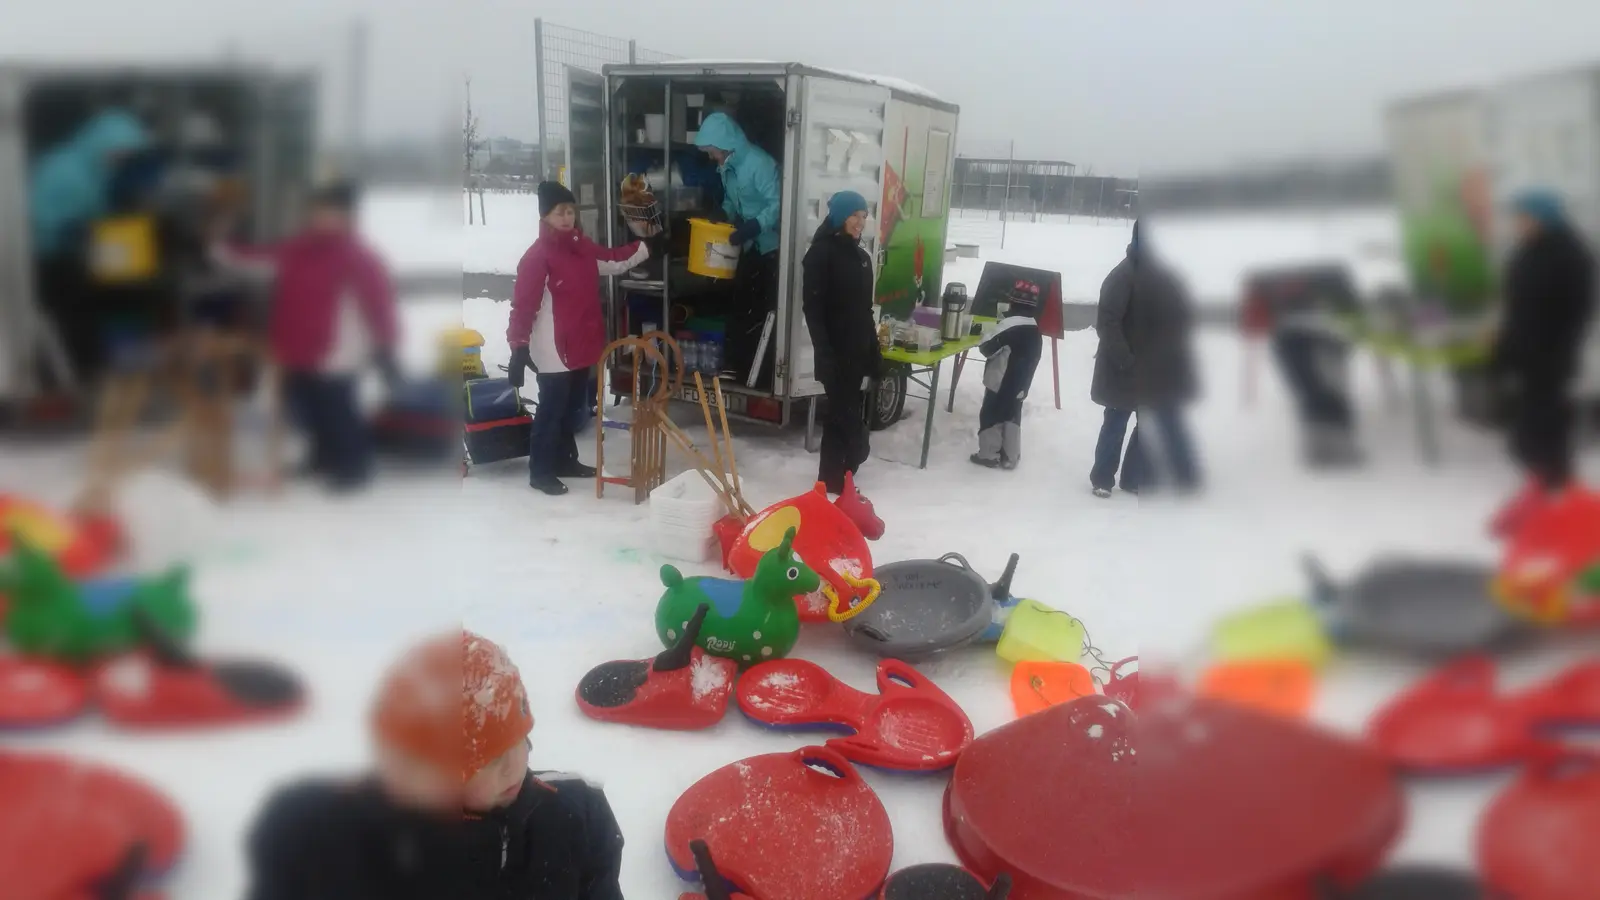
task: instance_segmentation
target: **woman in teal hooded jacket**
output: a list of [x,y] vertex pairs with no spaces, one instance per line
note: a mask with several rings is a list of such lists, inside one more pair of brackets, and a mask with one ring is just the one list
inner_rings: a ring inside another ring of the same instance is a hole
[[118,159],[146,147],[149,141],[148,133],[138,118],[127,112],[114,109],[102,112],[90,119],[70,138],[43,154],[34,165],[29,187],[29,214],[35,253],[42,258],[54,258],[79,252],[81,232],[90,222],[107,211],[111,186]]
[[[721,112],[708,115],[697,132],[696,145],[717,163],[724,190],[723,211],[735,228],[731,242],[743,249],[735,276],[734,303],[728,314],[726,349],[727,366],[742,379],[752,370],[760,367],[757,352],[768,315],[775,310],[779,271],[778,260],[780,207],[780,174],[776,161],[766,152],[751,142],[733,118]],[[762,373],[757,383],[763,383],[771,373]]]
[[93,379],[105,355],[102,332],[104,305],[87,279],[87,230],[94,221],[110,211],[112,187],[119,161],[147,147],[151,137],[137,116],[114,108],[93,116],[69,138],[42,154],[32,165],[29,186],[29,224],[37,266],[38,304],[54,323],[78,377]]

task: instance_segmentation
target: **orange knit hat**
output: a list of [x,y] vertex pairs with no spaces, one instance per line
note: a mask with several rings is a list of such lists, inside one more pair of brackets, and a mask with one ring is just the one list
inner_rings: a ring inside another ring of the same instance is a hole
[[534,722],[519,671],[499,645],[466,630],[437,637],[412,649],[389,671],[379,689],[373,713],[373,726],[379,741],[423,761],[451,771],[460,771],[463,782],[530,735]]

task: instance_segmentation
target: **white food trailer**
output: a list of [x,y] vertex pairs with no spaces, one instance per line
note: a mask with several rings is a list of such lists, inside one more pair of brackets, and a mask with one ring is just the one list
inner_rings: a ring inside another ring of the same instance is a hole
[[[579,200],[581,224],[611,245],[630,238],[618,207],[621,178],[631,173],[647,174],[661,209],[670,250],[664,265],[655,260],[647,273],[616,279],[609,289],[612,337],[643,333],[647,324],[666,328],[679,308],[715,294],[718,286],[686,270],[688,219],[711,212],[718,187],[705,183],[705,159],[692,141],[699,122],[713,111],[727,111],[780,166],[782,188],[778,294],[765,357],[766,378],[723,382],[730,414],[781,425],[791,422],[795,402],[823,393],[815,377],[813,349],[801,307],[801,261],[834,193],[849,188],[868,198],[871,218],[863,243],[877,261],[877,299],[889,309],[934,302],[940,294],[959,108],[917,87],[892,80],[786,63],[715,61],[606,66],[601,75],[570,68],[566,182]],[[873,424],[883,428],[899,418],[906,386],[903,376],[884,379]],[[613,361],[610,390],[620,396],[632,378],[623,361]],[[659,309],[659,314],[630,316],[629,309]],[[883,240],[885,216],[890,219],[890,240]]]

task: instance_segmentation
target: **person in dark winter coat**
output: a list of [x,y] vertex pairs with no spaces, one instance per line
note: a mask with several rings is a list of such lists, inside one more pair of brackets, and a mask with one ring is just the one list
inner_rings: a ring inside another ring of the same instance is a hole
[[[1201,474],[1181,408],[1197,397],[1199,387],[1192,346],[1193,314],[1186,288],[1155,257],[1140,238],[1140,225],[1136,220],[1125,258],[1111,271],[1103,283],[1097,314],[1099,344],[1091,388],[1091,400],[1106,408],[1090,481],[1097,496],[1108,497],[1118,478],[1118,458],[1122,455],[1120,487],[1134,494],[1154,486],[1159,479],[1148,442],[1152,430],[1160,437],[1162,467],[1181,490],[1198,489]],[[1123,441],[1129,419],[1136,414],[1140,417],[1123,457]]]
[[232,247],[219,242],[213,253],[222,266],[256,271],[275,280],[267,335],[274,360],[282,368],[286,403],[311,440],[310,473],[327,477],[336,491],[356,488],[370,480],[374,457],[371,438],[357,401],[360,372],[373,364],[392,387],[400,378],[395,352],[400,336],[398,302],[387,270],[379,255],[361,240],[354,223],[359,200],[356,185],[341,181],[321,187],[313,198],[310,225],[295,237],[269,248]]
[[1021,460],[1021,422],[1023,406],[1042,354],[1042,335],[1033,309],[1013,305],[1014,314],[1003,319],[978,347],[986,359],[984,377],[985,393],[979,416],[979,450],[969,458],[975,464],[990,468],[1014,469]]
[[882,360],[874,316],[874,273],[870,256],[859,244],[868,214],[867,202],[858,192],[842,191],[830,198],[827,217],[818,229],[803,262],[803,311],[815,351],[816,377],[825,389],[828,405],[821,448],[818,480],[833,494],[843,493],[846,473],[855,473],[869,455],[869,434],[865,413],[869,385],[878,376]]
[[[1560,200],[1550,192],[1534,190],[1520,195],[1514,202],[1519,240],[1506,268],[1504,318],[1492,356],[1491,370],[1514,387],[1517,407],[1511,435],[1512,454],[1528,476],[1528,485],[1503,517],[1565,487],[1573,477],[1572,408],[1568,392],[1581,364],[1581,352],[1594,307],[1594,274],[1592,257],[1566,218]],[[1497,531],[1511,527],[1503,521]]]
[[591,369],[599,362],[607,342],[605,317],[600,295],[600,277],[623,274],[647,260],[650,250],[640,241],[615,249],[598,246],[577,227],[575,195],[557,182],[539,184],[540,236],[519,262],[507,332],[512,357],[508,372],[512,385],[522,387],[527,368],[536,372],[539,394],[530,441],[529,486],[554,497],[568,492],[561,478],[593,478],[596,470],[579,462],[576,434],[589,418]]
[[379,755],[374,773],[349,783],[313,779],[287,787],[270,798],[249,833],[246,846],[250,883],[249,900],[622,900],[619,877],[623,839],[604,792],[572,776],[529,773],[527,766],[533,720],[519,673],[498,645],[468,632],[452,632],[413,650],[388,674],[379,692],[372,721]]

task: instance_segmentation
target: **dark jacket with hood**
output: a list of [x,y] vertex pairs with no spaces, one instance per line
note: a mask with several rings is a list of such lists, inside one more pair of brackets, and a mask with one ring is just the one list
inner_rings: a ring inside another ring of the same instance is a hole
[[1191,302],[1183,285],[1141,245],[1137,222],[1125,258],[1108,275],[1101,288],[1096,327],[1099,343],[1091,389],[1091,400],[1105,408],[1132,410],[1180,405],[1194,399],[1200,388],[1192,349],[1193,313]]
[[1506,305],[1505,316],[1494,352],[1494,364],[1498,370],[1536,384],[1562,388],[1578,373],[1581,349],[1594,306],[1593,262],[1589,253],[1569,225],[1555,220],[1518,246],[1509,260],[1505,284]]
[[980,414],[980,428],[1014,419],[1029,391],[1042,354],[1043,337],[1036,319],[1030,315],[1014,315],[1000,321],[997,327],[978,347],[986,359],[984,382],[986,394]]
[[878,375],[881,357],[873,311],[874,274],[871,257],[856,239],[825,221],[817,231],[803,262],[803,310],[815,351],[817,379],[831,390],[835,380],[842,386],[857,387],[864,378]]
[[281,791],[268,804],[247,840],[252,900],[622,900],[619,876],[623,839],[603,792],[575,778],[529,775],[515,803],[482,817],[448,821],[399,809],[373,783],[339,784],[313,781]]

